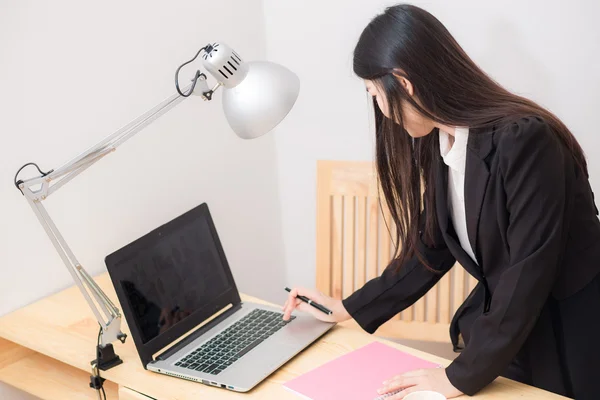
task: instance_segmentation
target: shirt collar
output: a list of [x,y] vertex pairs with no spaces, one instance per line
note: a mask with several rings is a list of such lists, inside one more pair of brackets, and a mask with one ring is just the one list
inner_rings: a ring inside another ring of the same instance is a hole
[[455,128],[454,141],[451,145],[451,135],[448,133],[441,130],[439,132],[440,152],[445,164],[452,169],[463,174],[465,173],[466,163],[466,155],[469,132],[469,128],[464,127]]

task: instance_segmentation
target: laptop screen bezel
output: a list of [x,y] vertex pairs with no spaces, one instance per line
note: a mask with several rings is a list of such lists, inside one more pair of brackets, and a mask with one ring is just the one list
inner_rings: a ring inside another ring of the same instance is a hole
[[[153,360],[153,355],[157,353],[220,311],[231,305],[235,306],[241,303],[241,299],[213,221],[207,203],[202,204],[159,227],[120,249],[107,256],[105,262],[119,301],[144,368]],[[144,343],[140,327],[127,297],[120,283],[123,277],[128,275],[125,269],[127,264],[119,265],[124,261],[156,243],[162,236],[166,236],[180,228],[199,219],[204,219],[207,224],[215,247],[227,279],[228,289],[212,301],[202,308],[198,309],[182,320],[164,332]]]

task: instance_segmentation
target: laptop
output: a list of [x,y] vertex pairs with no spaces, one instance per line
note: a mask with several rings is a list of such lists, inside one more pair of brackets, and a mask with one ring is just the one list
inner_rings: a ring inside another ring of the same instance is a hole
[[280,308],[246,302],[242,302],[207,205],[204,203],[107,256],[105,262],[143,366],[151,371],[239,392],[248,391],[329,330],[334,324],[322,322],[305,313],[299,313],[286,323]]

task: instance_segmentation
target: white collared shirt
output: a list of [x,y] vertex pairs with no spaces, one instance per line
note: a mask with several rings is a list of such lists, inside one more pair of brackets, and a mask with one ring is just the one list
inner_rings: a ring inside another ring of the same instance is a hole
[[473,260],[477,263],[476,257],[469,241],[467,229],[464,191],[465,181],[466,159],[467,145],[469,133],[469,128],[455,128],[454,141],[452,145],[452,136],[440,129],[439,136],[440,151],[444,162],[448,167],[448,206],[454,227],[458,237],[461,246]]

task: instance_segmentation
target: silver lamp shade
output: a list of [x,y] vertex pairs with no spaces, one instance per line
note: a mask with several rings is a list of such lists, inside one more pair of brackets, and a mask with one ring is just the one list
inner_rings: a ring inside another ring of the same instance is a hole
[[241,83],[234,87],[224,89],[222,102],[224,112],[229,124],[235,133],[242,138],[249,139],[258,137],[270,131],[284,119],[295,103],[299,93],[300,84],[299,79],[292,71],[278,64],[264,61],[246,62],[248,69],[248,73]]
[[223,111],[232,130],[241,138],[250,139],[258,137],[270,131],[284,119],[295,103],[299,93],[300,82],[298,77],[287,68],[275,63],[263,61],[246,62],[232,49],[223,43],[214,43],[203,57],[205,67],[219,82],[223,88]]

